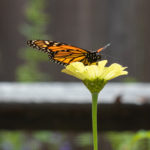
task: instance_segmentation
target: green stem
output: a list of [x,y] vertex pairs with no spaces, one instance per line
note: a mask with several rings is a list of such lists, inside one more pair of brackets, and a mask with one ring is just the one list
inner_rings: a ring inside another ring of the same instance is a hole
[[94,150],[98,150],[98,145],[97,130],[97,107],[98,93],[92,93],[92,121],[93,135],[93,142]]

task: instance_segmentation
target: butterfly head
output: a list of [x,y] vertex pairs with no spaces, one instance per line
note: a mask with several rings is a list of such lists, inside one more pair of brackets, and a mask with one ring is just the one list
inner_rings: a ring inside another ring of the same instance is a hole
[[96,62],[100,60],[101,60],[101,54],[100,54],[96,52],[91,52],[93,53],[89,53],[87,56],[87,57],[89,64]]
[[98,53],[96,53],[97,62],[98,60],[99,62],[102,58],[102,55]]

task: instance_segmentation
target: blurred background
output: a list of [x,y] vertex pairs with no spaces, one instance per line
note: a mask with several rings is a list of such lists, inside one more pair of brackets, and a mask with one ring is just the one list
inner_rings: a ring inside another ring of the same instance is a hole
[[[63,67],[53,63],[49,62],[47,55],[32,49],[27,46],[26,41],[32,39],[51,40],[63,42],[89,50],[96,50],[111,42],[111,46],[102,52],[103,59],[108,59],[109,63],[116,62],[128,67],[129,74],[127,78],[122,77],[114,81],[131,82],[150,82],[150,76],[149,62],[150,54],[149,42],[150,24],[149,13],[150,1],[148,0],[143,1],[139,0],[57,0],[1,0],[0,7],[0,82],[36,82],[67,81],[78,81],[74,78],[66,75],[60,72]],[[46,131],[0,131],[0,150],[74,150],[76,149],[81,150],[91,149],[91,133],[70,133]],[[100,139],[102,150],[129,150],[132,146],[132,150],[145,150],[150,149],[149,131],[143,131],[131,132],[107,132],[101,134]]]

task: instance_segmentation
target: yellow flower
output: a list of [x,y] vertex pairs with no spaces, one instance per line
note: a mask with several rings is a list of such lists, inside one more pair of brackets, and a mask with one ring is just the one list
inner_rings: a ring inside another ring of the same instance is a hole
[[64,69],[61,71],[67,74],[71,75],[82,80],[94,80],[98,78],[98,79],[109,80],[110,80],[119,76],[123,75],[127,75],[128,73],[127,71],[123,71],[128,67],[123,67],[120,65],[116,63],[115,63],[108,67],[105,66],[107,62],[107,60],[102,60],[104,61],[100,61],[99,60],[98,65],[96,65],[84,66],[84,64],[80,62],[71,63],[71,64],[66,67],[66,69]]
[[[104,86],[107,82],[107,81],[122,75],[127,75],[128,73],[127,71],[123,71],[128,67],[123,67],[120,65],[116,63],[113,64],[108,67],[106,66],[107,62],[107,60],[102,60],[104,61],[99,61],[98,64],[93,64],[89,66],[84,66],[84,64],[80,62],[76,62],[72,63],[69,65],[64,69],[61,71],[67,74],[71,75],[77,78],[82,80],[83,82],[88,88],[91,92],[99,92]],[[95,88],[97,89],[94,89]]]

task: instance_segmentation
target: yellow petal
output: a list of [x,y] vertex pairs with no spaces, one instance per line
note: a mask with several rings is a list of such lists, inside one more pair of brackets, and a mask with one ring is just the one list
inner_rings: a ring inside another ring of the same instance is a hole
[[99,61],[98,64],[98,76],[100,77],[102,75],[105,68],[106,63],[107,65],[107,60],[102,60],[104,61]]
[[84,71],[85,75],[85,79],[87,79],[92,80],[96,78],[97,66],[96,65],[92,65],[90,66],[86,66]]
[[84,80],[83,71],[84,73],[84,67],[83,63],[77,62],[76,63],[72,63],[65,68],[67,69],[64,69],[61,71],[67,74],[71,75],[82,80]]
[[110,80],[119,76],[128,74],[128,72],[127,71],[123,71],[128,67],[123,67],[120,65],[116,63],[112,64],[111,66],[107,67],[106,66],[101,77],[102,78],[106,80]]

